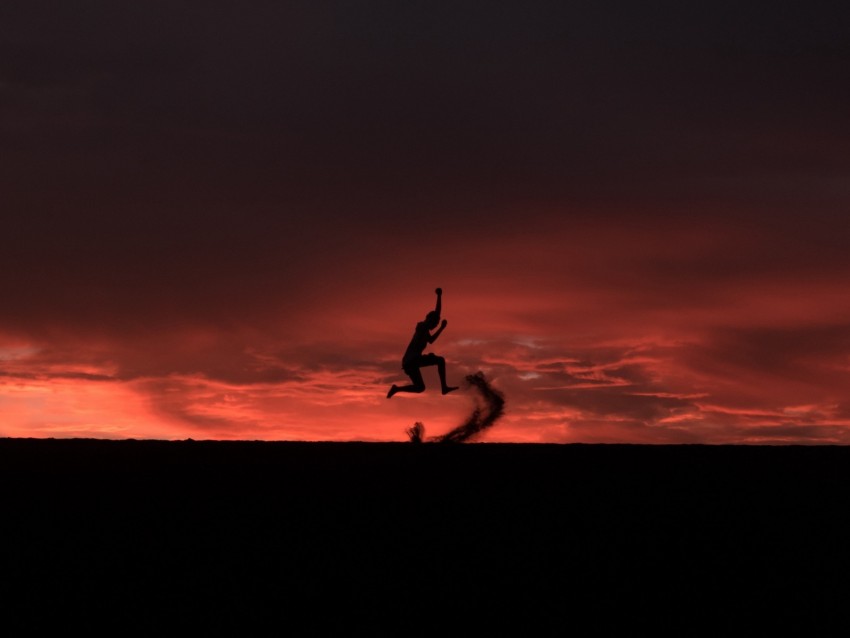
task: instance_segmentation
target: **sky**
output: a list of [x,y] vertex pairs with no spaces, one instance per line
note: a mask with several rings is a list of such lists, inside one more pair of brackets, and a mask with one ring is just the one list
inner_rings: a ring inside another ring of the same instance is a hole
[[475,396],[466,389],[442,397],[434,367],[425,369],[426,392],[385,398],[390,384],[407,382],[399,362],[417,323],[432,309],[440,286],[446,330],[429,348],[446,359],[450,384],[480,371],[505,397],[505,415],[479,438],[482,443],[850,444],[850,37],[850,16],[842,2],[509,1],[432,3],[361,0],[150,2],[10,0],[0,10],[0,437],[354,441],[406,441],[406,429],[420,421],[430,436],[451,430],[474,410]]

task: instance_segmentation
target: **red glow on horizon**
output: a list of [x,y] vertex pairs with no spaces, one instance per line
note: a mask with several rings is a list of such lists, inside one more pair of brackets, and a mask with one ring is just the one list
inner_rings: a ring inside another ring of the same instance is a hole
[[[513,252],[504,254],[495,265],[486,260],[489,242],[443,246],[444,264],[432,275],[446,290],[443,309],[449,327],[431,349],[447,358],[449,378],[455,383],[480,370],[506,397],[506,415],[480,439],[489,442],[778,443],[850,443],[850,409],[844,397],[850,371],[850,330],[843,328],[850,309],[841,272],[811,280],[789,270],[715,275],[706,265],[718,243],[742,251],[760,249],[751,240],[717,228],[706,236],[674,228],[667,232],[641,232],[613,227],[570,229],[575,244],[566,254],[552,229],[512,237]],[[53,332],[36,339],[6,336],[0,344],[0,403],[3,413],[2,436],[200,439],[406,441],[406,429],[419,420],[433,436],[457,426],[475,406],[464,391],[443,398],[436,389],[436,371],[426,370],[427,391],[420,395],[385,398],[388,385],[404,380],[399,359],[415,324],[433,305],[432,288],[414,292],[406,283],[407,270],[382,276],[387,263],[376,254],[363,255],[355,273],[367,282],[384,276],[386,286],[326,284],[321,269],[312,275],[323,294],[252,310],[222,326],[185,321],[166,331],[85,335],[84,330]],[[450,272],[452,263],[470,264],[459,274]]]

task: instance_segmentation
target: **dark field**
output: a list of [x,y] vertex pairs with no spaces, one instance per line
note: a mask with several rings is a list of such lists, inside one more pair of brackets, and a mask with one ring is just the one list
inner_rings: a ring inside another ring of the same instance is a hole
[[668,631],[721,635],[762,633],[768,623],[801,635],[825,635],[829,626],[846,620],[850,533],[850,449],[839,447],[776,447],[343,443],[182,442],[0,439],[0,474],[4,499],[2,535],[4,613],[41,634],[56,623],[79,629],[136,630],[151,636],[216,632],[234,635],[455,635],[482,630],[500,635],[599,634]]

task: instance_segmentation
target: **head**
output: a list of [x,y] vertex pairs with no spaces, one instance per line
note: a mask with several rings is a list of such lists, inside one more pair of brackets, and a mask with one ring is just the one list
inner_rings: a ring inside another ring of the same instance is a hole
[[426,325],[431,329],[435,328],[439,324],[440,318],[440,314],[435,311],[432,311],[427,313],[425,320]]

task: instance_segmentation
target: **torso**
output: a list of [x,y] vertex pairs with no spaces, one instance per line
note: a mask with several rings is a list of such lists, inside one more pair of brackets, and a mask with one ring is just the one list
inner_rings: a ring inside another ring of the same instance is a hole
[[403,362],[421,355],[428,344],[428,340],[430,333],[424,322],[419,322],[416,326],[414,334],[406,350],[403,358]]

